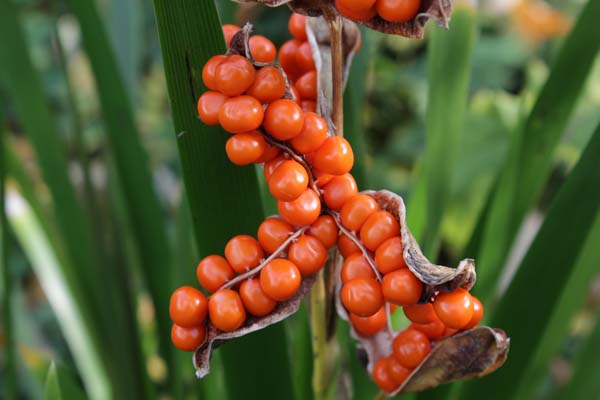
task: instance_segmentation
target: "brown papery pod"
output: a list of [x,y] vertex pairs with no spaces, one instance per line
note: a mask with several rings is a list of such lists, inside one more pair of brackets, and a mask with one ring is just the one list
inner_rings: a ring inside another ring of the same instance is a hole
[[[508,354],[510,341],[503,330],[482,326],[461,332],[432,343],[431,352],[396,391],[386,394],[392,396],[402,392],[413,392],[420,391],[446,383],[484,376],[494,371],[504,363]],[[470,259],[463,260],[456,269],[432,264],[423,254],[406,223],[406,209],[402,198],[389,190],[362,192],[375,198],[380,208],[393,214],[400,224],[404,258],[408,267],[424,284],[424,292],[421,301],[425,302],[436,293],[442,291],[451,291],[457,288],[471,289],[476,279],[474,261]],[[388,327],[372,336],[363,336],[351,326],[351,336],[359,341],[362,354],[366,356],[366,367],[370,375],[376,361],[391,354],[392,350],[392,342],[396,334],[388,323]],[[340,299],[341,283],[340,274],[342,263],[341,259],[336,268],[337,281],[336,296],[336,308],[339,316],[348,322],[349,316]],[[364,253],[372,266],[374,264],[368,253]]]
[[[193,361],[197,377],[202,378],[210,373],[210,362],[211,354],[213,349],[230,340],[265,328],[281,321],[293,314],[298,310],[302,300],[309,291],[317,275],[314,276],[302,277],[302,282],[297,292],[289,299],[285,301],[279,302],[271,313],[264,317],[256,317],[249,315],[244,323],[239,329],[229,332],[223,332],[213,326],[209,319],[207,322],[206,338],[204,342],[195,352],[193,357]],[[239,275],[221,287],[220,289],[227,289],[233,287],[247,279],[258,275],[264,266],[274,259],[285,257],[288,246],[306,231],[309,227],[303,227],[294,232],[280,247],[257,267],[243,274]]]
[[[423,0],[421,4],[418,12],[414,18],[408,21],[402,22],[391,22],[383,19],[377,15],[370,19],[356,22],[376,31],[388,34],[393,34],[411,38],[419,39],[423,38],[425,25],[431,18],[441,27],[448,28],[452,6],[452,0]],[[274,7],[286,4],[293,10],[302,14],[312,16],[318,16],[324,14],[331,14],[330,10],[339,13],[335,7],[335,1],[329,0],[233,0],[239,3],[259,3]]]

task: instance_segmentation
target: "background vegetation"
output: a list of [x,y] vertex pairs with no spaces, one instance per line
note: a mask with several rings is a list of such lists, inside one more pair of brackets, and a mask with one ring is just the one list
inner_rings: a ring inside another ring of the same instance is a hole
[[[211,376],[197,382],[189,354],[175,351],[169,342],[168,296],[176,286],[195,283],[194,268],[201,256],[221,251],[228,238],[237,233],[255,234],[260,219],[274,211],[255,167],[236,168],[225,158],[225,132],[203,126],[195,117],[194,100],[203,89],[196,73],[208,57],[224,50],[219,23],[255,22],[256,30],[280,44],[287,39],[288,8],[240,7],[226,0],[131,0],[0,0],[0,178],[2,191],[1,258],[0,386],[3,398],[104,398],[311,399],[312,362],[307,309],[284,322],[221,347],[213,359]],[[485,299],[488,324],[507,330],[513,345],[506,365],[489,377],[469,383],[449,385],[406,398],[577,399],[597,395],[600,336],[600,127],[600,40],[600,1],[594,0],[487,0],[476,7],[458,1],[449,32],[430,25],[425,41],[408,40],[363,30],[363,47],[354,62],[346,94],[346,134],[358,155],[353,173],[362,189],[391,189],[407,198],[410,226],[431,258],[451,266],[464,256],[477,259],[477,295]],[[356,399],[373,398],[378,392],[359,365],[346,325],[338,323],[339,364],[331,395],[353,393]],[[395,325],[407,323],[397,312]]]

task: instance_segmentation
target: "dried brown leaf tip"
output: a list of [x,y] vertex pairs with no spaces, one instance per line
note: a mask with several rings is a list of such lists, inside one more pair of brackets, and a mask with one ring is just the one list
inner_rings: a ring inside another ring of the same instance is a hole
[[[337,247],[345,259],[337,264],[336,308],[340,317],[352,323],[351,336],[358,340],[364,355],[368,372],[387,395],[393,395],[400,392],[419,391],[452,381],[469,379],[491,373],[504,363],[509,349],[509,340],[503,331],[477,326],[483,316],[483,305],[469,292],[476,280],[474,261],[466,258],[456,269],[433,264],[425,257],[406,224],[406,210],[402,197],[388,191],[365,191],[344,205],[340,213],[334,215],[342,233]],[[397,333],[392,327],[391,316],[395,307],[400,307],[412,324],[405,329]]]

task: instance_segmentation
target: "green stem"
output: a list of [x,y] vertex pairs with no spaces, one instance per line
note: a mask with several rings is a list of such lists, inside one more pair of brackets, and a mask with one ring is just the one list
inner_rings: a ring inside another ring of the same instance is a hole
[[315,400],[321,400],[325,399],[328,385],[328,363],[327,340],[327,302],[325,278],[325,272],[328,268],[324,268],[315,281],[310,293],[310,319],[312,331],[313,363],[313,372],[312,383]]

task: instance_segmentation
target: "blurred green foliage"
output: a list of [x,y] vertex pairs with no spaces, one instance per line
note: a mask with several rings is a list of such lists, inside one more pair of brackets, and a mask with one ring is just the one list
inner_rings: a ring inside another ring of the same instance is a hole
[[[194,268],[199,257],[219,250],[232,233],[253,233],[263,214],[272,212],[272,203],[260,201],[264,184],[254,168],[233,168],[227,161],[222,147],[227,136],[218,129],[204,129],[195,118],[192,99],[185,98],[187,108],[170,107],[168,94],[183,97],[189,77],[179,76],[177,60],[164,55],[183,45],[194,48],[189,59],[196,70],[214,52],[223,50],[212,1],[148,1],[80,0],[50,2],[41,0],[0,0],[0,132],[3,136],[1,165],[9,225],[2,223],[2,333],[0,337],[0,385],[2,398],[73,398],[82,394],[90,398],[219,398],[264,397],[275,373],[280,397],[311,398],[312,359],[306,308],[281,325],[223,347],[213,358],[211,376],[197,382],[189,356],[168,347],[167,295],[179,284],[194,282]],[[354,62],[346,94],[346,134],[358,155],[354,172],[361,189],[389,189],[408,198],[410,222],[428,239],[424,246],[436,262],[453,266],[461,258],[478,256],[485,247],[498,253],[488,267],[484,297],[494,302],[486,318],[538,347],[517,354],[518,368],[508,364],[490,379],[430,392],[420,398],[482,397],[488,387],[510,388],[512,398],[582,398],[597,388],[593,373],[598,342],[600,235],[594,154],[581,159],[600,120],[600,60],[595,42],[600,35],[598,0],[548,1],[571,26],[585,6],[587,18],[584,35],[564,41],[567,33],[538,36],[545,26],[524,24],[522,11],[536,2],[522,0],[511,10],[503,0],[489,0],[476,10],[459,4],[448,33],[430,24],[425,41],[408,40],[363,29],[363,47]],[[256,30],[279,45],[287,39],[288,8],[242,7],[227,0],[215,1],[222,23],[255,22]],[[357,360],[355,343],[348,337],[346,323],[338,323],[340,362],[332,392],[360,399],[375,397],[378,393]],[[506,193],[506,171],[536,173],[538,189],[519,183],[520,210],[504,209],[514,219],[500,240],[484,229],[492,208]],[[522,326],[541,308],[535,333]],[[536,164],[527,156],[514,163],[514,152],[535,151]],[[555,234],[566,228],[577,243],[557,240]],[[549,75],[560,86],[541,98]],[[538,149],[529,144],[546,142],[550,130],[557,143]],[[588,223],[573,224],[570,210],[577,210]],[[546,307],[535,307],[544,298],[543,287],[553,294]],[[545,104],[544,112],[530,115],[538,102]],[[515,316],[521,302],[527,302],[526,313]],[[503,379],[523,372],[520,383]],[[260,357],[264,345],[270,357]],[[528,288],[543,280],[537,291]]]

